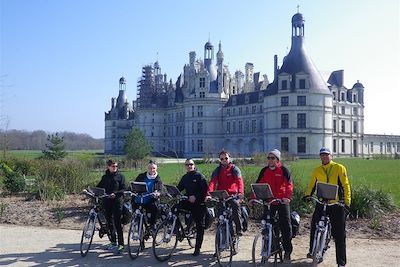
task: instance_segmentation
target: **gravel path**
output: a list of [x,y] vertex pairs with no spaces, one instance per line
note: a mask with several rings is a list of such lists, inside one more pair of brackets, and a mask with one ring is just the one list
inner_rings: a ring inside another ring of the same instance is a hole
[[[85,258],[80,257],[79,246],[81,231],[40,227],[22,226],[0,224],[0,266],[120,266],[139,266],[143,267],[150,266],[216,266],[212,256],[213,252],[214,236],[210,233],[206,234],[201,256],[195,257],[191,256],[193,249],[189,249],[187,242],[178,243],[177,251],[170,261],[163,263],[157,262],[152,254],[150,241],[146,244],[147,248],[140,257],[133,262],[125,252],[121,255],[115,255],[105,250],[106,239],[101,239],[96,235],[93,241],[93,248]],[[400,266],[400,240],[348,238],[348,266],[354,267],[359,266]],[[305,258],[307,250],[308,236],[302,235],[293,239],[294,250],[292,257],[292,264],[281,264],[278,266],[310,266],[310,260]],[[253,237],[252,233],[246,233],[240,244],[240,251],[234,258],[234,266],[250,266],[251,254],[251,248]],[[325,267],[335,266],[334,244],[332,243],[325,260],[320,266]]]

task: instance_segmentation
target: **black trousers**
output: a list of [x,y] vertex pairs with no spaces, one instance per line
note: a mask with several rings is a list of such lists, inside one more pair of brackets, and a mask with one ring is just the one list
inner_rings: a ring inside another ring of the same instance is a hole
[[[242,230],[242,221],[241,206],[239,201],[237,200],[232,199],[227,202],[227,205],[231,207],[232,209],[232,217],[235,224],[236,230],[236,232],[241,232]],[[217,217],[222,214],[222,204],[218,203],[217,206]]]
[[121,219],[123,200],[122,198],[116,198],[114,199],[105,199],[103,203],[104,207],[105,216],[107,223],[109,229],[111,234],[111,241],[112,243],[116,243],[116,235],[115,230],[116,230],[118,237],[118,244],[123,246],[124,244],[123,232],[122,228]]
[[[292,241],[291,243],[292,237],[292,228],[291,224],[290,207],[289,205],[281,204],[277,205],[271,205],[271,216],[277,212],[278,212],[279,218],[279,222],[278,220],[280,230],[281,230],[282,235],[283,247],[285,252],[291,254],[293,250]],[[264,218],[266,218],[266,209],[268,208],[265,208],[264,213]]]
[[[336,256],[336,260],[338,265],[345,265],[347,260],[346,257],[346,214],[344,208],[340,206],[334,205],[336,206],[327,206],[327,214],[329,215],[332,228],[331,229],[332,236],[335,240]],[[313,215],[311,224],[310,241],[310,251],[311,253],[313,243],[314,235],[316,227],[316,223],[318,223],[322,213],[323,207],[321,204],[317,204]]]
[[195,249],[200,249],[202,245],[204,236],[204,229],[203,222],[206,210],[204,203],[200,204],[195,204],[188,201],[181,201],[179,204],[179,209],[187,210],[191,212],[192,216],[193,219],[196,225],[196,230],[197,232]]
[[[150,217],[148,217],[148,221],[151,228],[153,228],[156,222],[157,215],[158,209],[156,204],[157,202],[157,200],[142,205],[147,214],[150,214]],[[133,203],[133,207],[134,209],[138,208],[139,204],[135,203]]]

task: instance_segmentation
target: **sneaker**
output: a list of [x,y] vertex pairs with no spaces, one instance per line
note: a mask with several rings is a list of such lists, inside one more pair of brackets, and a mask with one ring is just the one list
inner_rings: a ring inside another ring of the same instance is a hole
[[123,251],[124,250],[124,246],[122,245],[118,245],[117,250],[119,253]]
[[291,254],[286,252],[284,254],[283,262],[286,263],[291,263]]
[[236,235],[240,237],[244,235],[243,234],[242,231],[237,231]]
[[107,245],[106,244],[106,249],[109,250],[113,250],[117,248],[117,244],[115,243],[111,243]]
[[213,255],[214,258],[217,258],[217,253],[216,251]]
[[345,265],[338,265],[338,267],[345,267]]
[[306,257],[312,259],[313,257],[314,256],[310,253],[309,254],[308,252]]

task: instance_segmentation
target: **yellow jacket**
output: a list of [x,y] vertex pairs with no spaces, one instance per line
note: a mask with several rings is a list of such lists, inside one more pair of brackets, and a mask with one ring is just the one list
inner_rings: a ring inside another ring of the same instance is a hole
[[351,202],[351,193],[349,180],[348,180],[346,168],[341,164],[331,161],[326,165],[321,165],[317,167],[313,170],[311,179],[308,185],[305,195],[308,196],[313,195],[317,181],[337,185],[339,186],[336,202],[339,200],[343,200],[346,205],[350,206]]

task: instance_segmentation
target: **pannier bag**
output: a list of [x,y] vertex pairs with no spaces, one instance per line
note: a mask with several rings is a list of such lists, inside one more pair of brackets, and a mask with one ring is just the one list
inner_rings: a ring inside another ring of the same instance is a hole
[[122,209],[121,222],[121,223],[125,225],[130,223],[130,222],[132,218],[133,213],[132,208],[132,206],[130,202],[124,202]]
[[300,223],[300,218],[299,214],[295,211],[292,211],[291,213],[291,217],[292,233],[292,238],[296,237],[297,233],[298,234]]
[[213,207],[206,207],[206,212],[204,218],[204,228],[206,229],[210,228],[215,218],[215,212]]

